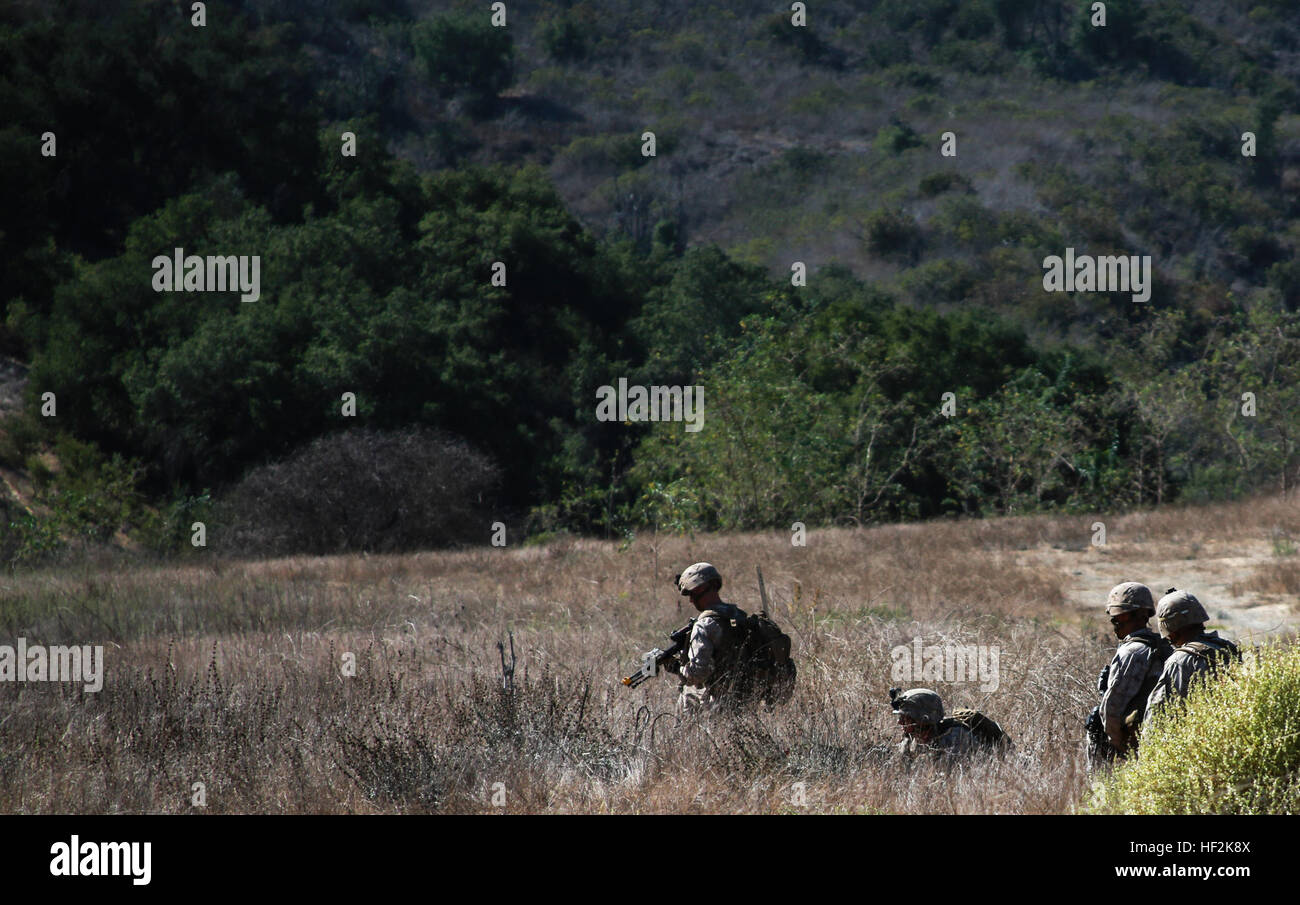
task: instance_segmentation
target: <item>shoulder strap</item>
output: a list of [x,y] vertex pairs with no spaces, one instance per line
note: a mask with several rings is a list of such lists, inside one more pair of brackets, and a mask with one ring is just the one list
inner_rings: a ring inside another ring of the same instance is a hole
[[1123,642],[1134,641],[1147,647],[1163,661],[1174,651],[1172,645],[1164,638],[1142,630],[1127,635]]
[[746,617],[746,612],[734,605],[725,603],[721,603],[710,609],[703,611],[699,614],[699,618],[703,618],[707,616],[717,618],[724,621],[735,620],[738,622],[743,621]]
[[1213,664],[1216,659],[1227,661],[1231,659],[1240,659],[1240,653],[1236,645],[1224,638],[1208,638],[1204,636],[1180,646],[1177,650],[1190,653]]

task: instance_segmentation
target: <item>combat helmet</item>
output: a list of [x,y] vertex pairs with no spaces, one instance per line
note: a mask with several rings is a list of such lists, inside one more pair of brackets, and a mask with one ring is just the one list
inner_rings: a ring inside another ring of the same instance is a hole
[[716,587],[720,590],[722,586],[722,578],[719,572],[712,564],[705,562],[697,562],[689,567],[674,579],[675,585],[683,596],[688,596],[691,591],[704,586],[711,582],[716,582]]
[[1156,608],[1151,591],[1147,586],[1137,582],[1128,581],[1117,585],[1109,592],[1106,609],[1108,615],[1115,616],[1127,612],[1140,611],[1144,610],[1154,612]]
[[1156,613],[1162,635],[1167,636],[1172,632],[1192,625],[1203,624],[1209,620],[1208,614],[1198,599],[1192,593],[1170,588],[1157,604]]
[[943,721],[944,709],[940,696],[932,690],[925,688],[916,688],[900,693],[900,688],[890,688],[891,708],[894,714],[907,716],[920,723],[934,726]]

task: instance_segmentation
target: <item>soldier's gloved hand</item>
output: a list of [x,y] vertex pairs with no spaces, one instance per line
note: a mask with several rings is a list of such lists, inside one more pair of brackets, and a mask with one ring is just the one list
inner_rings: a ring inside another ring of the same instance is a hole
[[675,659],[670,659],[661,664],[661,669],[666,672],[674,674],[679,674],[679,662]]

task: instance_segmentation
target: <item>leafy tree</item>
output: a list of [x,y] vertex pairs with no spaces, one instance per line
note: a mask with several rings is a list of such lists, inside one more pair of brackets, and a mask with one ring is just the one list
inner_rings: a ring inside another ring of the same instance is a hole
[[485,14],[448,14],[419,22],[412,28],[412,44],[416,55],[422,61],[435,85],[445,94],[464,92],[479,111],[486,109],[496,97],[512,83],[514,76],[514,50],[512,37],[506,28],[493,27]]
[[1075,460],[1082,448],[1080,441],[1081,424],[1075,416],[1055,401],[1056,390],[1037,369],[1025,369],[995,395],[979,400],[946,426],[945,439],[952,447],[954,489],[968,510],[984,514],[983,500],[992,500],[995,511],[1006,513],[1031,511],[1052,500],[1061,501],[1068,493],[1065,474],[1078,469]]
[[[47,313],[55,285],[69,276],[63,251],[93,259],[119,253],[130,221],[218,174],[236,171],[247,194],[281,220],[296,216],[311,198],[316,159],[314,96],[300,50],[286,45],[284,29],[264,26],[242,14],[212,16],[206,28],[179,27],[174,5],[107,0],[93,3],[74,2],[57,18],[30,12],[0,26],[0,167],[9,201],[0,212],[0,311],[21,296],[26,311],[39,317]],[[37,138],[47,131],[56,133],[58,157],[40,157]]]
[[549,57],[563,63],[580,61],[586,58],[590,50],[587,37],[589,26],[578,22],[572,14],[564,13],[546,20],[541,27],[541,41]]
[[770,284],[761,268],[733,261],[714,245],[689,249],[672,268],[668,282],[651,289],[642,312],[628,326],[644,349],[644,362],[637,377],[651,384],[679,385],[688,382],[711,362],[727,353],[729,343],[738,335],[742,318],[762,310],[765,293],[770,290]]

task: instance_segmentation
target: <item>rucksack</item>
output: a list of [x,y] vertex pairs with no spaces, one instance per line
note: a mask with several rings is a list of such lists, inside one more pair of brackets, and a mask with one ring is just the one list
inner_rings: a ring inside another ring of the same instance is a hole
[[1243,658],[1237,646],[1229,640],[1222,638],[1217,638],[1210,642],[1199,640],[1194,640],[1179,647],[1178,650],[1188,652],[1205,661],[1211,672],[1215,671],[1219,665],[1231,665],[1233,661],[1240,662]]
[[1004,750],[1013,746],[1009,736],[998,723],[978,710],[967,708],[958,708],[938,724],[939,734],[956,725],[961,725],[970,731],[977,741],[987,747]]
[[792,695],[797,673],[795,662],[791,657],[792,639],[765,613],[749,614],[735,607],[735,616],[719,610],[710,610],[700,615],[712,615],[721,619],[730,636],[730,654],[726,657],[729,689],[739,700],[763,700],[769,708],[787,701]]

